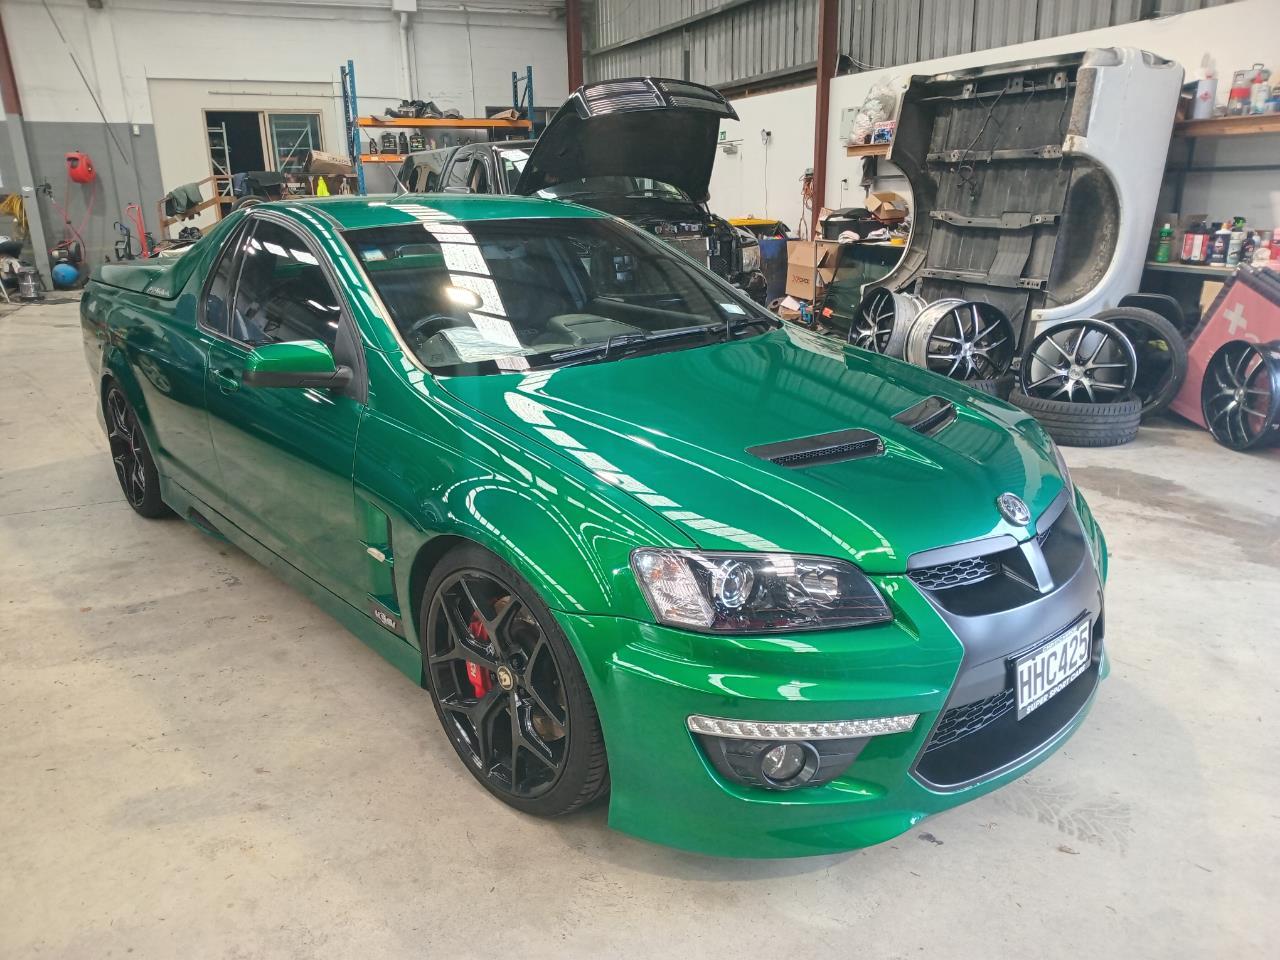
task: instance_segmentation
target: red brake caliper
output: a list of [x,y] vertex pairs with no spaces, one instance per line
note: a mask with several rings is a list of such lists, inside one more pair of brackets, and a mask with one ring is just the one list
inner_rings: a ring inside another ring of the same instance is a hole
[[[493,682],[488,670],[469,659],[466,663],[466,671],[468,679],[472,686],[475,697],[479,700],[492,689]],[[477,611],[473,615],[469,625],[469,631],[474,638],[487,644],[489,640],[487,632],[482,619]]]

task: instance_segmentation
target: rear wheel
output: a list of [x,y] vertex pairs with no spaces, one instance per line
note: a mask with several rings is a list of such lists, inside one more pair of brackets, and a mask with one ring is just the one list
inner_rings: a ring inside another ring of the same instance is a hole
[[172,513],[161,498],[158,472],[140,423],[130,403],[118,384],[111,382],[103,401],[111,455],[120,486],[127,502],[140,515],[154,520]]
[[512,568],[476,545],[465,545],[450,552],[435,568],[424,592],[421,622],[425,680],[446,735],[471,774],[495,796],[519,810],[547,817],[565,814],[601,796],[608,788],[608,773],[604,741],[595,707],[577,657],[543,601]]

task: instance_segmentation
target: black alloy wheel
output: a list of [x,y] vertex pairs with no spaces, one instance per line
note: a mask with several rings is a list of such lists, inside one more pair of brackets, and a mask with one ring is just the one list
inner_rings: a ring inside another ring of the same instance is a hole
[[1008,371],[1015,355],[1015,332],[1007,316],[995,306],[984,302],[964,301],[950,306],[940,303],[939,310],[927,309],[917,318],[908,335],[906,359],[933,372],[961,381],[995,380]]
[[131,508],[140,515],[152,519],[162,517],[171,512],[160,497],[158,472],[137,416],[121,388],[113,382],[108,388],[104,401],[104,414],[107,426],[109,447],[120,487]]
[[1201,407],[1206,426],[1218,442],[1232,449],[1243,451],[1275,442],[1280,436],[1280,340],[1260,346],[1240,339],[1224,343],[1212,356],[1206,368],[1201,390]]
[[457,549],[438,566],[425,591],[423,618],[424,678],[450,742],[475,778],[503,801],[526,812],[546,816],[564,814],[598,797],[607,787],[607,766],[599,723],[581,668],[551,615],[529,587],[510,568],[476,546]]
[[1029,397],[1073,403],[1110,404],[1128,397],[1133,389],[1137,371],[1137,360],[1133,345],[1121,331],[1111,324],[1090,318],[1053,323],[1034,337],[1023,360],[1020,372],[1022,393]]

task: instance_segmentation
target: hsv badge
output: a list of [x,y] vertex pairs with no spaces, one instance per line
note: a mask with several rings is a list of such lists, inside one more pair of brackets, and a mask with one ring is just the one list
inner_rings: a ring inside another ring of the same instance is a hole
[[1000,514],[1009,522],[1018,526],[1024,526],[1029,523],[1031,517],[1029,509],[1023,500],[1011,492],[1004,492],[997,499],[997,504]]

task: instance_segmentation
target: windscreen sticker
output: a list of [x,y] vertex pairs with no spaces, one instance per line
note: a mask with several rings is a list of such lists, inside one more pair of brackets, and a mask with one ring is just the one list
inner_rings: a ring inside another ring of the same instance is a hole
[[738,315],[745,315],[745,310],[737,304],[731,303],[725,303],[722,302],[718,305],[727,313]]
[[493,339],[490,333],[472,327],[456,327],[443,330],[440,335],[446,338],[461,361],[465,363],[474,363],[504,357],[522,356],[534,351],[514,343],[503,343]]
[[471,244],[448,242],[441,242],[440,246],[446,267],[451,273],[458,272],[477,274],[487,276],[490,272],[487,264],[478,246]]

